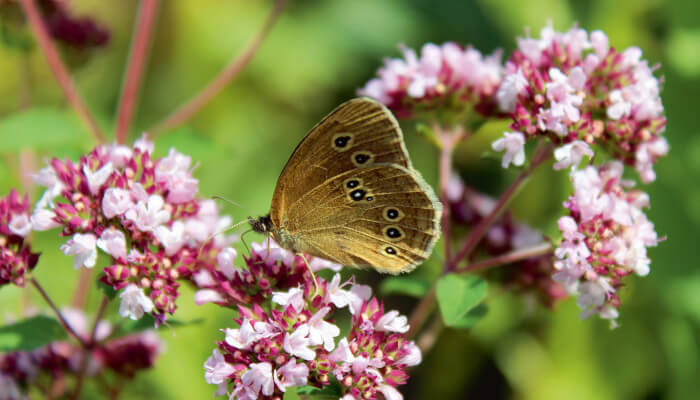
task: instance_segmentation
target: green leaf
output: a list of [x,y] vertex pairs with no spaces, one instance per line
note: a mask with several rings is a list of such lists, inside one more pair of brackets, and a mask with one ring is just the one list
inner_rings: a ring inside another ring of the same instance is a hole
[[73,113],[56,108],[45,107],[41,108],[32,108],[22,112],[13,114],[0,121],[0,135],[3,139],[0,143],[0,153],[15,152],[25,148],[49,148],[69,143],[78,144],[87,137],[83,128]]
[[53,318],[46,316],[35,316],[17,322],[13,324],[0,327],[0,352],[19,351],[26,351],[35,349],[55,341],[65,340],[67,335],[63,327]]
[[465,275],[449,274],[441,277],[437,284],[437,298],[440,310],[444,321],[446,325],[451,327],[462,328],[470,326],[483,315],[476,312],[473,314],[469,314],[485,297],[487,289],[487,285],[485,281],[479,277],[471,275]]
[[429,288],[429,284],[422,280],[410,277],[389,277],[382,280],[379,290],[382,295],[386,296],[392,294],[397,294],[410,296],[419,298],[424,296]]
[[110,300],[112,300],[116,297],[117,293],[117,291],[113,289],[113,287],[101,281],[98,276],[98,278],[96,281],[97,288]]
[[469,311],[452,325],[454,328],[458,328],[465,329],[470,328],[478,322],[482,318],[486,315],[488,311],[488,307],[484,304],[480,304]]
[[284,400],[300,400],[301,398],[297,392],[297,387],[288,387],[284,394],[283,399]]

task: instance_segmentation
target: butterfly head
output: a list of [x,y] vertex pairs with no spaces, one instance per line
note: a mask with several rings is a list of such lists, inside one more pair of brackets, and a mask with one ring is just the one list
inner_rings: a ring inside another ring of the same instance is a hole
[[271,219],[269,215],[262,216],[256,219],[249,216],[248,221],[254,231],[258,233],[264,234],[272,232],[274,227]]

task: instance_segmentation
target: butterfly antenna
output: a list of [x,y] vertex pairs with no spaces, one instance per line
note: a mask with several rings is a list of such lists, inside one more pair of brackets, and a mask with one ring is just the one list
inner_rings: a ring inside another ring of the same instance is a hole
[[210,235],[204,240],[200,246],[199,250],[201,253],[201,251],[205,244],[209,242],[210,240],[216,236],[224,233],[228,231],[232,230],[245,223],[249,221],[243,220],[238,223],[234,224],[219,231],[215,232]]
[[302,257],[304,261],[306,266],[312,277],[314,284],[315,289],[313,294],[312,299],[318,294],[319,290],[319,285],[316,276],[309,263],[307,258],[306,258],[305,254],[301,253],[298,254]]
[[240,204],[233,201],[217,195],[213,196],[212,195],[212,199],[217,200],[222,200],[240,208],[241,208],[250,214],[255,214],[252,212],[246,207],[245,207]]

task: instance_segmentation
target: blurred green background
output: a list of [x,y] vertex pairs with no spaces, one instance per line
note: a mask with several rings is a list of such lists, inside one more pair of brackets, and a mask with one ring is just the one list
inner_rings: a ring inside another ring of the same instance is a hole
[[[651,250],[652,272],[646,279],[632,278],[624,291],[619,330],[609,330],[606,322],[594,319],[581,322],[573,299],[551,311],[493,287],[489,296],[489,314],[470,331],[443,331],[434,349],[414,371],[408,385],[401,388],[407,399],[439,398],[444,399],[700,399],[700,272],[698,265],[700,226],[700,131],[697,120],[700,73],[700,2],[693,0],[593,0],[481,1],[375,0],[293,0],[258,54],[239,78],[184,127],[158,137],[155,152],[163,156],[171,145],[191,156],[199,165],[195,172],[202,196],[221,195],[244,205],[250,212],[223,204],[223,209],[238,221],[250,214],[266,213],[277,176],[296,143],[313,124],[372,77],[383,57],[398,55],[397,43],[419,48],[425,42],[456,41],[489,52],[501,46],[507,55],[515,46],[515,38],[529,26],[535,36],[549,19],[560,32],[576,22],[586,30],[603,29],[615,47],[639,46],[651,64],[662,64],[656,74],[664,77],[662,97],[667,113],[671,154],[657,164],[658,180],[643,189],[651,194],[649,217],[668,240]],[[162,0],[151,55],[130,142],[203,86],[256,33],[273,2],[246,0]],[[123,398],[209,398],[216,388],[204,382],[202,365],[222,335],[219,329],[231,326],[232,312],[210,305],[199,307],[192,303],[192,290],[183,288],[176,317],[181,320],[204,319],[202,324],[160,332],[168,347],[154,370],[139,376]],[[74,14],[90,15],[111,32],[108,46],[71,58],[72,72],[82,94],[106,130],[112,126],[138,1],[73,0],[70,4]],[[28,53],[2,44],[0,60],[0,124],[30,102],[32,108],[65,107],[65,102],[42,55],[35,49]],[[35,129],[45,138],[0,136],[0,194],[13,187],[31,190],[22,184],[21,151],[39,165],[49,156],[77,157],[95,144],[75,119],[60,125],[48,120],[38,120]],[[517,215],[543,229],[551,225],[568,190],[565,175],[543,172],[515,201]],[[35,247],[44,252],[35,274],[59,304],[69,304],[77,277],[69,259],[60,253],[54,231],[35,235]],[[484,186],[485,175],[504,185],[511,176],[501,174],[497,161],[479,158],[491,138],[482,138],[460,149],[458,164],[474,186]],[[418,169],[434,184],[437,158],[406,123],[407,145]],[[18,315],[27,296],[14,286],[0,289],[0,318]],[[386,298],[388,304],[409,314],[414,300],[395,296]],[[436,276],[438,262],[417,270],[417,276]],[[373,273],[361,273],[358,280],[374,284],[383,277]],[[33,305],[45,307],[32,291],[28,296]],[[90,309],[97,309],[98,292],[90,296]],[[110,318],[117,320],[116,304],[111,305]]]

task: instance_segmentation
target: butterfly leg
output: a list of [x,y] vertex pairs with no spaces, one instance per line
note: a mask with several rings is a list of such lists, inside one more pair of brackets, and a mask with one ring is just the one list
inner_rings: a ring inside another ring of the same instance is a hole
[[314,272],[311,268],[309,263],[304,253],[298,253],[303,259],[307,268],[311,275],[314,283],[314,287],[315,289],[313,294],[311,298],[315,297],[318,293],[319,287],[318,282],[316,276]]

